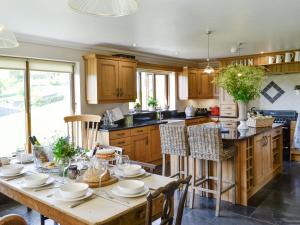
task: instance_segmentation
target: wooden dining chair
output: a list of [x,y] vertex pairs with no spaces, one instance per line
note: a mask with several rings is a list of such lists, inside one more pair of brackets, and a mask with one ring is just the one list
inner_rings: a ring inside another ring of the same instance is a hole
[[27,225],[27,223],[24,218],[16,214],[11,214],[1,217],[0,218],[0,225]]
[[96,145],[97,141],[97,135],[99,128],[100,124],[101,116],[97,115],[74,115],[72,116],[68,116],[64,117],[64,120],[67,125],[67,134],[70,138],[70,139],[75,145],[76,146],[89,149],[93,149]]
[[[189,184],[192,176],[190,175],[183,179],[181,178],[176,181],[171,182],[165,186],[158,189],[154,192],[148,194],[147,198],[146,221],[145,225],[151,225],[152,223],[152,206],[153,200],[160,196],[162,194],[164,197],[163,209],[162,212],[161,221],[160,225],[181,225],[183,214],[184,206],[186,201],[188,189]],[[178,208],[177,209],[175,223],[173,223],[174,221],[173,209],[174,207],[174,195],[175,191],[179,189],[180,187],[185,185],[184,191],[183,191],[179,200]]]

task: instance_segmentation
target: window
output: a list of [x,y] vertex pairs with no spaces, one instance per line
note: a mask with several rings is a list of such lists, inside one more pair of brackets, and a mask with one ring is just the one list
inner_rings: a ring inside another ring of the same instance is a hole
[[17,58],[4,57],[0,57],[0,125],[1,147],[0,156],[9,156],[19,148],[30,150],[30,146],[28,137],[34,135],[41,141],[48,140],[56,134],[64,135],[66,131],[64,124],[63,117],[74,113],[75,104],[74,97],[74,71],[72,63],[57,62],[38,60],[29,60]]
[[169,75],[165,74],[159,74],[148,72],[138,72],[137,75],[137,87],[138,95],[137,93],[138,100],[142,105],[142,110],[147,110],[148,108],[148,101],[149,97],[152,97],[158,100],[158,106],[162,108],[166,105],[170,105],[169,98]]

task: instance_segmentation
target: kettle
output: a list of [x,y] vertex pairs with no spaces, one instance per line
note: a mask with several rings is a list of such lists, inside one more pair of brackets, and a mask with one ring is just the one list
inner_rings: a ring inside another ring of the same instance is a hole
[[192,105],[188,105],[185,110],[186,117],[194,117],[195,115],[196,110],[195,109]]

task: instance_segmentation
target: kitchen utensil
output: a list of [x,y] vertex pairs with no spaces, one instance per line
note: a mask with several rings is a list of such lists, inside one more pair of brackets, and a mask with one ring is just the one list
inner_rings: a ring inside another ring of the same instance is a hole
[[285,62],[287,63],[291,62],[293,57],[294,57],[294,53],[290,52],[286,52],[285,55]]
[[0,168],[0,174],[4,176],[15,176],[20,174],[24,167],[24,166],[16,164],[11,164],[9,165],[5,165],[1,167]]
[[48,174],[44,174],[40,173],[41,174],[32,174],[28,176],[25,177],[24,180],[25,185],[29,187],[36,187],[46,183],[47,179],[48,181],[49,176]]
[[276,63],[282,63],[282,62],[284,58],[284,56],[282,55],[276,55]]
[[269,56],[268,59],[268,64],[273,64],[275,59],[275,57],[273,56]]
[[127,207],[131,207],[129,202],[121,200],[116,199],[113,197],[109,197],[106,193],[105,195],[101,194],[94,194],[97,196],[107,200],[115,203],[120,204]]
[[123,180],[118,183],[118,188],[122,193],[132,195],[137,194],[143,191],[145,186],[144,182],[137,180]]
[[294,60],[295,62],[299,62],[300,60],[300,51],[295,51],[294,54],[295,52]]
[[86,195],[87,192],[89,188],[88,184],[82,183],[69,183],[62,185],[59,190],[60,195],[65,198],[71,199],[72,198],[78,198],[82,196]]
[[49,190],[53,189],[60,188],[60,185],[56,186],[44,187],[34,189],[35,192],[37,192],[45,190]]

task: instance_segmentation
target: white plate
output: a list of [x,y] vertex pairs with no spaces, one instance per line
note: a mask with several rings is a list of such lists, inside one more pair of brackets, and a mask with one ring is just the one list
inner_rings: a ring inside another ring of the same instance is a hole
[[[33,159],[26,161],[22,161],[22,165],[23,164],[27,164],[35,162],[34,161],[34,159]],[[16,159],[16,163],[19,164],[21,164],[21,161],[20,161]]]
[[73,199],[66,198],[61,195],[59,190],[56,191],[53,196],[56,200],[66,202],[74,202],[82,200],[88,198],[93,195],[94,191],[93,190],[89,188],[87,192],[84,196],[77,198],[71,198]]
[[14,175],[5,175],[0,172],[0,177],[5,178],[9,178],[16,177],[22,175],[27,171],[24,170],[19,173]]
[[133,178],[138,177],[144,175],[146,171],[143,169],[140,170],[140,173],[133,175],[124,175],[123,172],[117,169],[116,168],[115,173],[118,177],[119,176],[127,178]]
[[29,186],[23,181],[21,185],[22,188],[37,188],[46,186],[51,184],[56,180],[52,177],[49,177],[47,181],[43,184],[35,186],[33,186],[29,185]]
[[120,191],[118,187],[114,187],[111,192],[113,193],[111,194],[113,194],[120,197],[133,198],[143,196],[149,193],[149,189],[146,185],[144,188],[144,191],[141,192],[136,194],[130,195],[131,194],[126,194]]

